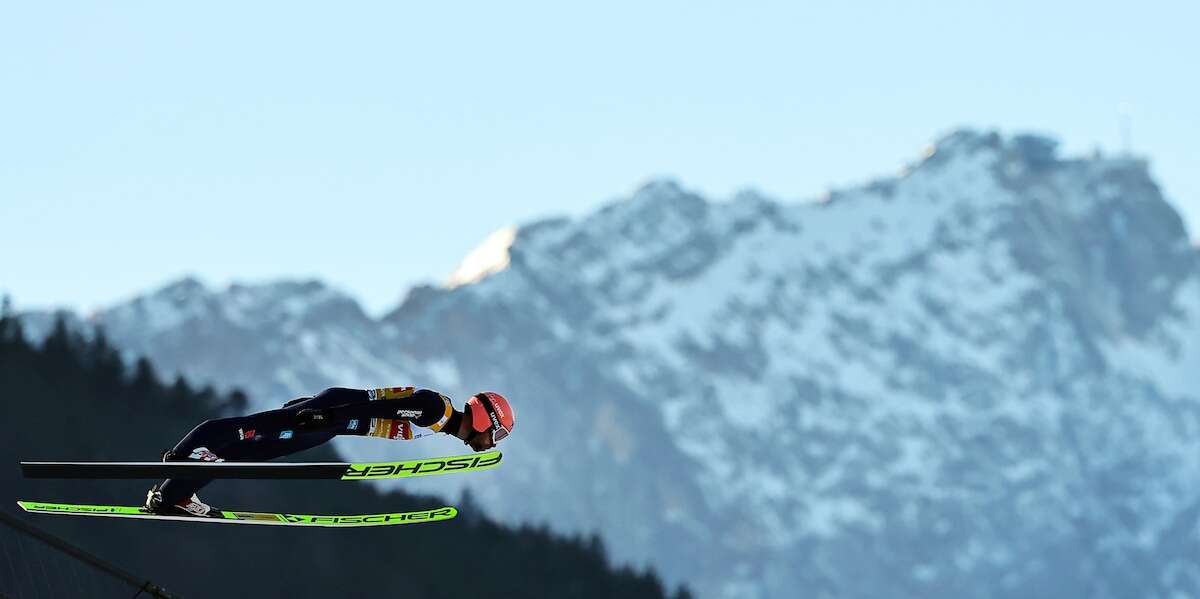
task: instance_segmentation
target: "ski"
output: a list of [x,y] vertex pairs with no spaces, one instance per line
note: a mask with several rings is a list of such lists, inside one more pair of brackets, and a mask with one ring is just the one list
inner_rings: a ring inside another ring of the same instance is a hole
[[451,520],[457,516],[457,509],[449,506],[429,510],[378,514],[336,515],[314,515],[262,512],[228,511],[215,511],[219,515],[206,517],[178,515],[163,515],[151,513],[141,507],[125,506],[45,503],[18,500],[18,505],[27,512],[31,513],[82,516],[126,518],[193,522],[197,523],[324,527],[342,528],[349,527],[383,526]]
[[87,479],[157,479],[168,478],[191,479],[325,479],[349,481],[399,478],[484,470],[496,467],[502,461],[502,451],[491,451],[483,453],[392,462],[366,463],[303,463],[183,461],[177,462],[19,462],[25,478]]

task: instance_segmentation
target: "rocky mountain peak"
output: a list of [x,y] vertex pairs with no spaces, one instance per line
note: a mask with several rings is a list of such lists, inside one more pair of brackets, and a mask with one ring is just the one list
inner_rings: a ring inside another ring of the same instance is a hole
[[[491,240],[455,285],[418,288],[382,323],[342,311],[310,311],[339,296],[317,284],[246,286],[215,294],[187,282],[164,296],[174,320],[128,304],[98,316],[117,342],[203,381],[243,385],[260,409],[328,385],[427,384],[457,397],[482,388],[502,389],[519,406],[523,423],[506,446],[506,468],[478,477],[404,483],[416,490],[446,493],[448,484],[468,485],[494,509],[515,521],[537,520],[570,531],[601,530],[618,560],[653,561],[672,580],[688,580],[702,597],[789,597],[799,588],[815,597],[923,597],[1200,596],[1195,529],[1200,467],[1200,406],[1193,375],[1200,366],[1200,285],[1194,248],[1141,161],[1125,158],[1063,157],[1051,137],[962,130],[945,136],[903,175],[836,192],[823,203],[781,203],[751,191],[714,203],[670,180],[656,180],[582,218],[539,221]],[[383,459],[395,446],[346,444],[352,459]],[[284,317],[293,298],[304,317]]]
[[203,282],[193,276],[186,276],[165,285],[153,293],[153,295],[166,298],[171,298],[182,300],[208,295],[210,292]]

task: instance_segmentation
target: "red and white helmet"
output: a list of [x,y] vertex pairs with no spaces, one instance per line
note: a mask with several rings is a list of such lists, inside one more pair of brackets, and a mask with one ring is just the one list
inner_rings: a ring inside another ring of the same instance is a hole
[[511,434],[515,421],[515,412],[507,400],[500,394],[491,391],[477,393],[467,401],[468,412],[472,429],[478,433],[483,433],[491,430],[493,445]]

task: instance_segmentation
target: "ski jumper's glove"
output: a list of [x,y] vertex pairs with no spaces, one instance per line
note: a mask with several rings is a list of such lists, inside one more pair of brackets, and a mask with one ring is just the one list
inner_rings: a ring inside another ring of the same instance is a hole
[[393,387],[355,391],[356,398],[343,405],[335,405],[330,409],[335,422],[347,422],[360,435],[390,439],[408,440],[443,431],[454,411],[449,399],[434,390],[407,387]]
[[297,429],[308,431],[315,431],[327,428],[334,424],[330,410],[318,408],[310,408],[301,410],[296,414],[295,425]]

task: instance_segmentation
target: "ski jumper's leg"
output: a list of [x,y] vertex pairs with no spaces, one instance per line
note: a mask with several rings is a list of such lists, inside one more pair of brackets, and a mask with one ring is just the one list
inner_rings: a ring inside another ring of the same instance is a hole
[[[231,462],[248,461],[264,461],[288,455],[323,444],[341,432],[338,428],[325,431],[303,432],[294,430],[295,414],[302,409],[327,407],[338,403],[338,398],[321,395],[292,403],[283,408],[244,416],[210,420],[201,423],[176,444],[167,461],[203,460],[208,461],[222,460]],[[167,479],[159,487],[165,504],[173,504],[189,497],[211,481],[188,479]]]
[[[397,417],[395,400],[404,399],[406,406],[418,408],[429,416],[420,418],[439,422],[433,431],[440,430],[440,421],[450,417],[451,410],[449,400],[433,391],[402,388],[377,390],[376,397],[385,401],[372,401],[372,395],[365,390],[334,387],[306,399],[286,403],[283,408],[239,417],[205,421],[190,432],[176,445],[169,460],[222,460],[230,462],[246,462],[272,460],[320,445],[339,435],[350,435],[405,439],[414,438],[412,422]],[[295,430],[295,415],[303,409],[327,409],[336,407],[341,414],[324,430],[307,432]],[[189,497],[210,481],[204,480],[167,479],[160,487],[164,503],[177,503]]]

